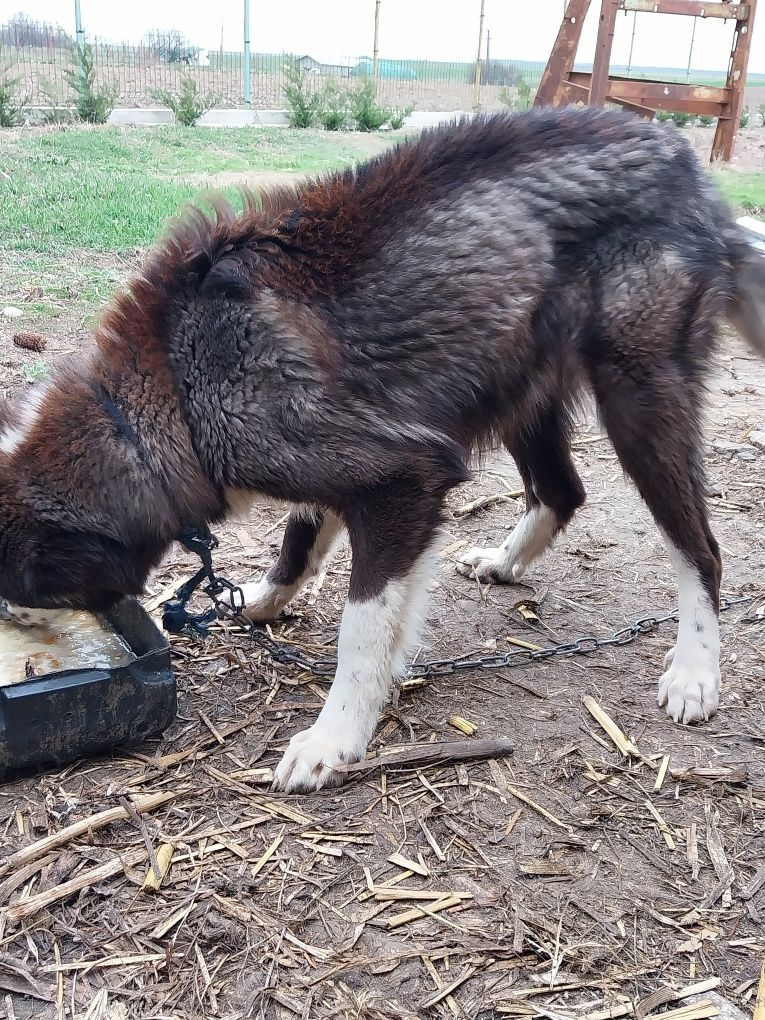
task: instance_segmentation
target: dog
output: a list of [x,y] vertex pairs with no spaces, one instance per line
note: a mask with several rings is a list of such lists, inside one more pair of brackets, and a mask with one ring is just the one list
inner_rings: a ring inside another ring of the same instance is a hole
[[700,429],[704,380],[722,321],[733,322],[757,352],[765,354],[765,264],[734,225],[728,210],[680,133],[619,113],[588,109],[482,117],[436,128],[356,168],[246,202],[242,213],[218,199],[211,214],[194,208],[175,225],[103,317],[91,352],[58,368],[51,379],[0,410],[0,595],[28,612],[59,607],[103,610],[124,594],[137,594],[181,529],[219,521],[257,495],[293,504],[279,559],[261,580],[246,587],[248,614],[257,621],[275,617],[318,568],[338,537],[347,531],[354,562],[340,627],[337,674],[316,722],[293,737],[275,773],[276,788],[310,792],[340,782],[339,765],[362,759],[395,679],[404,670],[423,608],[446,494],[468,478],[471,454],[495,442],[504,443],[516,462],[526,488],[526,515],[499,548],[476,548],[462,557],[460,571],[490,583],[514,582],[548,548],[586,498],[570,454],[571,410],[583,391],[591,392],[618,458],[656,518],[677,576],[680,614],[677,641],[659,684],[659,701],[677,723],[702,722],[718,709],[720,554],[707,520]]

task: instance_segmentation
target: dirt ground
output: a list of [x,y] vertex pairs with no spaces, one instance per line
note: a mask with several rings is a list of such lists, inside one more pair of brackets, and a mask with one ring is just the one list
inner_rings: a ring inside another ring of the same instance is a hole
[[[765,413],[765,368],[727,336],[712,381],[707,437],[713,527],[725,553],[724,593],[753,596],[721,617],[724,687],[719,715],[702,727],[678,728],[655,704],[656,686],[675,627],[670,623],[626,646],[494,672],[469,672],[405,687],[397,708],[384,715],[371,750],[463,737],[448,721],[457,715],[476,725],[475,737],[511,737],[515,752],[504,760],[359,774],[340,789],[305,797],[272,794],[267,781],[290,735],[313,721],[328,683],[264,659],[241,635],[217,631],[205,645],[172,639],[179,694],[179,717],[164,739],[106,760],[84,762],[0,786],[0,1017],[111,1020],[458,1017],[652,1017],[690,984],[701,1002],[685,1018],[751,1015],[765,949],[765,722],[763,717],[765,520],[762,437]],[[421,660],[559,643],[584,635],[607,636],[638,618],[672,611],[676,598],[668,561],[656,530],[595,422],[585,415],[577,435],[576,459],[589,499],[557,546],[518,586],[483,588],[455,573],[453,560],[461,547],[500,539],[522,511],[515,467],[500,453],[452,498]],[[332,655],[350,567],[345,549],[272,631],[314,655]],[[56,318],[35,319],[29,281],[3,296],[26,312],[20,321],[0,318],[0,393],[22,386],[21,364],[30,359],[10,343],[16,328],[43,329],[49,337],[48,359],[84,344],[86,328],[62,306]],[[284,517],[279,507],[257,506],[248,518],[221,527],[218,563],[237,582],[257,576],[277,554]],[[156,809],[87,832],[23,866],[3,868],[7,855],[128,798],[172,794]],[[639,753],[624,758],[582,703],[590,695],[633,740]],[[158,893],[142,891],[151,847],[172,846],[172,863]],[[154,596],[195,568],[189,556],[175,549],[151,581]],[[45,907],[34,898],[80,877],[83,888]],[[504,498],[463,514],[461,508],[483,494]],[[28,917],[15,921],[7,907],[32,899]],[[130,267],[114,259],[118,276]]]

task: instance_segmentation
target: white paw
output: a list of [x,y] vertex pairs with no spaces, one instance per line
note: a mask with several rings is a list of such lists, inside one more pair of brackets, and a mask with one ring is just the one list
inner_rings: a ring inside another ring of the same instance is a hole
[[528,564],[519,558],[514,561],[509,557],[506,550],[501,547],[490,548],[475,547],[460,556],[456,564],[457,571],[467,577],[474,577],[485,583],[508,583],[519,580],[526,571]]
[[665,667],[669,667],[672,663],[676,652],[676,646],[674,646],[668,650],[664,657],[664,663]]
[[274,789],[286,792],[311,792],[327,787],[342,785],[345,777],[344,773],[337,770],[337,766],[358,761],[364,756],[365,749],[344,748],[342,734],[332,733],[315,725],[292,737],[285,753],[275,772],[273,784]]
[[658,704],[666,707],[667,714],[676,722],[686,724],[708,720],[717,711],[719,700],[720,672],[705,662],[680,664],[673,661],[661,678],[659,685]]
[[270,582],[266,575],[257,582],[243,585],[242,589],[245,605],[244,614],[252,620],[257,622],[274,620],[287,604],[293,593],[291,589]]

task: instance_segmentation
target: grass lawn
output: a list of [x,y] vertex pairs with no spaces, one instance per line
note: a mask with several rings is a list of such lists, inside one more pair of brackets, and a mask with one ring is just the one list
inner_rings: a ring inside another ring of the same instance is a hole
[[750,215],[759,216],[765,213],[765,172],[752,172],[746,173],[729,170],[718,170],[714,175],[724,195],[738,215],[745,213]]

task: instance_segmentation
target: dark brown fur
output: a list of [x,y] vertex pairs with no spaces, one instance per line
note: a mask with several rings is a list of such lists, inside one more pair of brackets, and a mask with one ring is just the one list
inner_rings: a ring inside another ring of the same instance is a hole
[[[498,435],[517,458],[531,506],[541,499],[564,526],[585,496],[569,455],[569,411],[582,385],[592,389],[618,454],[663,528],[700,571],[715,602],[719,590],[720,558],[706,520],[698,433],[703,379],[720,317],[744,305],[738,278],[751,260],[714,191],[680,137],[621,114],[571,111],[491,118],[433,131],[357,169],[247,203],[240,215],[219,199],[212,218],[194,208],[169,234],[104,318],[88,362],[56,373],[53,391],[18,451],[0,457],[0,595],[26,605],[104,605],[123,592],[137,592],[181,526],[217,521],[227,513],[229,489],[333,508],[347,523],[355,556],[350,596],[366,599],[407,568],[433,538],[445,493],[467,477],[469,454]],[[0,422],[20,420],[24,409],[3,409]]]

